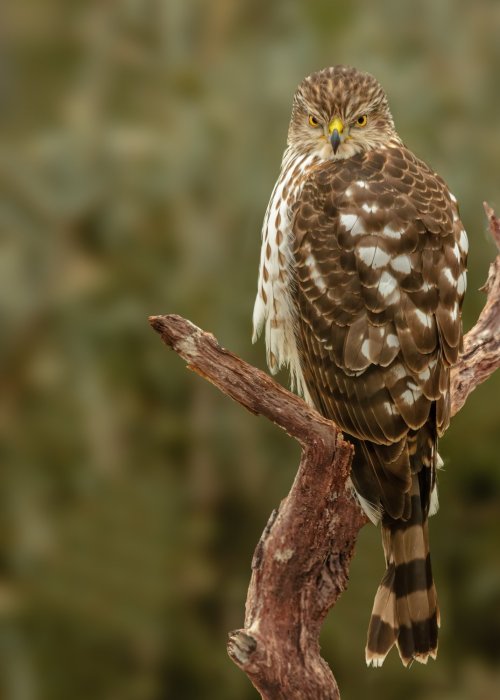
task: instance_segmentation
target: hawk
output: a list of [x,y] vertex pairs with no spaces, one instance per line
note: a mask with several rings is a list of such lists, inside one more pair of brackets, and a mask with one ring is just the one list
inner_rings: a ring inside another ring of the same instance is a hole
[[321,414],[333,420],[355,446],[351,480],[364,510],[373,522],[381,522],[386,571],[376,594],[368,630],[366,664],[380,667],[394,643],[404,665],[437,657],[439,613],[429,554],[428,519],[437,509],[436,472],[439,460],[437,443],[450,421],[450,371],[462,347],[461,307],[466,285],[467,236],[459,217],[457,202],[443,180],[404,145],[395,129],[386,94],[376,78],[350,67],[334,66],[312,74],[300,84],[294,96],[287,143],[280,172],[265,215],[258,287],[253,318],[254,340],[265,327],[268,365],[273,373],[286,364],[295,386]]

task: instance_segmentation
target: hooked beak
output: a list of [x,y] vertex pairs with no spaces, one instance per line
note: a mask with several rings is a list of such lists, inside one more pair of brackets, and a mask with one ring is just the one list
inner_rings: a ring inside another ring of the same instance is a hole
[[341,141],[340,135],[338,130],[334,129],[331,135],[330,140],[334,154],[336,154],[340,145]]
[[329,125],[330,140],[334,154],[336,155],[339,148],[343,140],[340,136],[343,134],[344,126],[342,120],[336,117]]

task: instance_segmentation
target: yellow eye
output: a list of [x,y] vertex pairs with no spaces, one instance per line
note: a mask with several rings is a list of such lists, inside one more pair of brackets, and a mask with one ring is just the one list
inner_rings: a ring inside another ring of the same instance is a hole
[[362,115],[357,118],[356,123],[358,126],[362,127],[366,126],[367,122],[367,115]]
[[318,127],[319,126],[319,122],[317,118],[315,116],[311,115],[309,115],[309,124],[314,128]]

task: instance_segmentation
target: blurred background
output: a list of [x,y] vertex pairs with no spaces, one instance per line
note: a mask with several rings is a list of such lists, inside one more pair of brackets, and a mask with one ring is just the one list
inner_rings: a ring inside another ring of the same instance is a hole
[[[471,243],[469,289],[465,304],[465,327],[471,328],[484,302],[480,288],[495,251],[486,231],[483,199],[500,209],[500,4],[494,0],[425,0],[415,3],[387,0],[346,3],[325,0],[11,0],[0,7],[0,265],[1,371],[0,412],[0,697],[9,700],[255,700],[258,694],[226,655],[227,631],[241,627],[252,552],[270,513],[287,492],[299,461],[298,446],[263,419],[256,419],[186,369],[147,326],[148,314],[177,312],[214,333],[223,344],[257,366],[265,367],[264,343],[251,346],[251,315],[256,285],[261,222],[280,165],[294,88],[307,73],[334,63],[348,63],[376,74],[387,90],[399,131],[406,143],[441,174],[457,196]],[[500,697],[500,377],[499,373],[473,395],[442,441],[441,510],[431,526],[433,559],[443,618],[439,661],[405,672],[394,651],[380,672],[365,669],[364,642],[373,596],[384,567],[379,531],[369,526],[361,533],[348,590],[323,627],[322,648],[337,677],[345,699],[488,700]]]

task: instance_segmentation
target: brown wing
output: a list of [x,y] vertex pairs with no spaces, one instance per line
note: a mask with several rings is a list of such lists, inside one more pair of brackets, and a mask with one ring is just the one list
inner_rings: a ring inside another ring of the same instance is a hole
[[[449,367],[456,361],[462,340],[461,305],[465,286],[466,240],[455,203],[444,182],[402,146],[370,152],[323,166],[310,175],[294,213],[294,248],[296,279],[297,337],[305,381],[318,409],[334,421],[360,444],[353,472],[359,493],[397,519],[408,513],[411,471],[419,471],[425,462],[433,470],[436,436],[445,430],[449,421]],[[428,446],[427,459],[419,446],[425,434]],[[427,502],[434,477],[431,473],[425,498]],[[411,455],[417,451],[421,463],[415,465]]]

